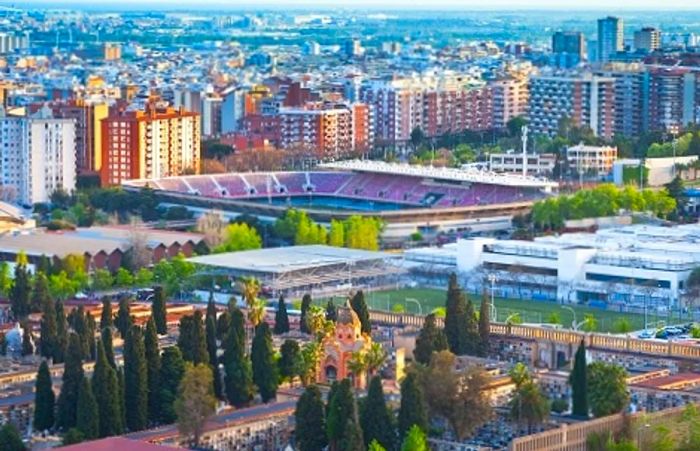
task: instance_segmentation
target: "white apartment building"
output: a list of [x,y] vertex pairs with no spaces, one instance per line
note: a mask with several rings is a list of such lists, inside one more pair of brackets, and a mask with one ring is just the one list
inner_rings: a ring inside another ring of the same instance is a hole
[[566,154],[568,165],[570,170],[579,174],[594,173],[601,175],[607,174],[611,172],[615,161],[617,160],[617,148],[609,146],[589,146],[581,144],[567,148]]
[[43,109],[34,117],[16,117],[4,116],[0,117],[0,184],[5,189],[14,191],[15,202],[24,205],[48,201],[51,194],[60,187],[69,192],[75,189],[76,181],[76,157],[75,124],[74,119],[56,119],[51,116],[50,110]]
[[[502,173],[515,173],[522,174],[523,170],[523,162],[524,158],[522,153],[511,150],[505,153],[491,154],[489,157],[489,167],[491,171]],[[547,175],[552,173],[556,164],[557,158],[555,154],[547,153],[543,154],[527,154],[525,158],[525,168],[527,174]]]

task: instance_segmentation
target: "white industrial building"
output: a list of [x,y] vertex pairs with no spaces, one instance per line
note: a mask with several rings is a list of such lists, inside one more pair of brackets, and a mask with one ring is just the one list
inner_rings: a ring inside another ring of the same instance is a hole
[[700,223],[673,227],[636,225],[600,230],[595,233],[577,233],[537,238],[533,241],[499,240],[492,238],[477,238],[465,239],[439,249],[427,248],[410,250],[405,253],[405,262],[417,268],[430,267],[431,271],[457,271],[468,289],[476,291],[495,276],[494,288],[498,296],[568,302],[598,302],[602,304],[651,305],[676,306],[686,293],[685,283],[693,269],[700,266]]
[[6,194],[5,198],[19,204],[28,205],[39,202],[46,202],[54,191],[61,188],[69,192],[75,189],[76,181],[76,157],[75,124],[74,119],[57,119],[52,117],[50,110],[44,108],[32,117],[17,117],[0,115],[0,184],[5,191],[12,190],[12,197]]

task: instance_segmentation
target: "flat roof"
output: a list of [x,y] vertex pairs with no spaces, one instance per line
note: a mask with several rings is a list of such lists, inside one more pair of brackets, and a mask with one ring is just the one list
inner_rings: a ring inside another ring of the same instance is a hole
[[110,437],[93,441],[89,441],[63,447],[62,449],[70,451],[122,451],[126,450],[133,451],[151,451],[167,449],[173,447],[159,445],[122,437]]
[[399,255],[381,252],[342,248],[323,245],[305,245],[299,246],[282,247],[216,254],[193,257],[188,259],[192,263],[223,268],[237,271],[269,273],[280,274],[295,271],[315,268],[332,265],[400,258]]

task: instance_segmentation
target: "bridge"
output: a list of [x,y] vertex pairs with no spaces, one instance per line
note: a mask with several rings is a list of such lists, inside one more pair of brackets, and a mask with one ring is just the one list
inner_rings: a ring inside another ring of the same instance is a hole
[[[572,356],[582,339],[588,349],[663,357],[700,362],[700,346],[673,342],[669,340],[665,342],[640,339],[628,336],[614,335],[548,328],[524,325],[516,325],[492,322],[490,326],[491,335],[507,338],[536,342],[541,351],[541,357],[545,357],[548,350],[553,354],[564,352],[567,359]],[[412,327],[419,328],[423,326],[424,316],[415,314],[383,312],[371,310],[370,319],[373,324],[397,327]],[[440,327],[444,326],[444,320],[436,317],[436,322]],[[541,359],[552,362],[549,357]]]

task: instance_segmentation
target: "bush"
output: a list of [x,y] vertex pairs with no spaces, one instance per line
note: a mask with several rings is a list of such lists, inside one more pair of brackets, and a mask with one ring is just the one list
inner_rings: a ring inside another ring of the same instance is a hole
[[569,404],[567,400],[562,398],[557,398],[552,400],[551,405],[551,411],[560,414],[568,410]]
[[76,226],[68,221],[57,219],[49,221],[46,225],[47,230],[53,231],[64,230],[75,230]]
[[423,237],[421,233],[419,232],[415,232],[410,235],[410,239],[415,242],[419,242],[423,240]]

